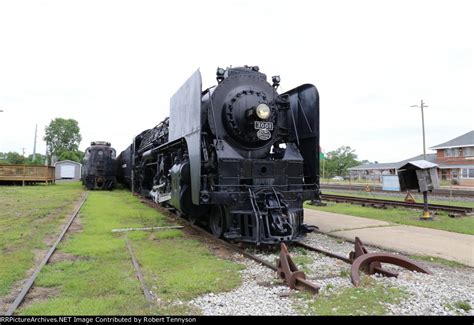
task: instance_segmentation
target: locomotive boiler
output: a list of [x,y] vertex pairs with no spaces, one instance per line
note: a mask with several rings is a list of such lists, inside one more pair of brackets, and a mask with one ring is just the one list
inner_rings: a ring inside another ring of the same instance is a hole
[[91,142],[91,146],[86,149],[83,161],[82,174],[82,184],[89,190],[97,189],[102,190],[111,190],[115,187],[117,170],[116,165],[116,152],[109,142],[100,141]]
[[206,223],[215,236],[233,240],[263,244],[271,244],[302,239],[305,234],[314,228],[303,224],[303,201],[319,199],[319,97],[316,87],[310,84],[305,84],[282,94],[277,93],[280,80],[279,76],[272,77],[272,83],[267,82],[267,76],[254,66],[217,69],[217,85],[203,90],[199,69],[193,74],[171,99],[169,117],[153,128],[145,131],[135,137],[131,146],[119,155],[120,179],[129,184],[134,192],[152,198],[155,202],[170,205],[191,220]]

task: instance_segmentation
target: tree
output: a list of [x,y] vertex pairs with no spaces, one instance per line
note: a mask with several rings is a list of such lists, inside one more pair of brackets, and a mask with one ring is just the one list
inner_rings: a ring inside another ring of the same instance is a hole
[[59,158],[64,156],[73,157],[76,153],[80,156],[78,148],[82,138],[80,134],[80,129],[77,121],[73,119],[56,118],[50,122],[50,123],[45,129],[45,135],[43,139],[46,141],[48,149],[48,160],[51,164],[52,156]]
[[20,154],[16,152],[8,152],[7,155],[7,161],[12,164],[24,164],[25,162],[25,157]]
[[325,174],[333,176],[337,175],[339,176],[347,174],[347,169],[356,166],[360,164],[357,160],[357,156],[354,150],[349,146],[342,146],[335,150],[328,153],[325,163]]
[[26,162],[27,164],[36,165],[44,165],[47,158],[46,156],[38,153],[36,153],[35,158],[35,160],[33,160],[33,156],[32,154],[28,156],[27,160],[26,158]]
[[77,150],[79,151],[64,151],[58,156],[59,160],[69,160],[79,162],[81,162],[84,156],[84,152]]
[[24,164],[25,162],[25,157],[20,154],[16,152],[8,152],[4,153],[0,152],[0,163],[3,164]]

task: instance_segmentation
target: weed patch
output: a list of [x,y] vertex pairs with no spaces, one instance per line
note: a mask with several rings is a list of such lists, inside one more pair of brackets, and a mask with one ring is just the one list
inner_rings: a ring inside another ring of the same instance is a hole
[[[137,227],[153,227],[167,225],[165,217],[153,209],[145,205],[127,191],[116,190],[112,192],[94,191],[89,193],[89,197],[80,212],[82,231],[71,234],[59,247],[58,251],[66,257],[45,267],[40,274],[35,285],[56,290],[59,293],[50,299],[33,301],[19,310],[21,315],[82,315],[195,314],[200,312],[188,305],[187,301],[203,293],[230,290],[241,283],[238,271],[243,267],[235,263],[219,259],[210,253],[205,244],[186,238],[181,230],[149,231],[134,231],[123,233],[112,233],[111,229]],[[127,237],[130,240],[149,289],[160,299],[160,303],[150,309],[137,279],[126,244]]]

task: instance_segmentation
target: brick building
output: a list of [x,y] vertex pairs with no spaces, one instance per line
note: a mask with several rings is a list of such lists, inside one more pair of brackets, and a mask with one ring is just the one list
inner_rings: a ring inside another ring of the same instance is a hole
[[474,130],[473,130],[456,138],[430,148],[432,150],[436,150],[436,162],[439,167],[439,178],[445,180],[453,180],[453,182],[462,185],[474,186]]
[[[448,180],[455,184],[466,186],[474,186],[474,130],[441,144],[431,147],[436,153],[426,155],[426,160],[438,165],[438,173],[440,180]],[[383,175],[396,175],[398,168],[410,161],[419,160],[423,159],[423,154],[415,157],[401,161],[390,163],[383,163],[365,164],[354,167],[348,169],[352,179],[368,179],[381,181]]]

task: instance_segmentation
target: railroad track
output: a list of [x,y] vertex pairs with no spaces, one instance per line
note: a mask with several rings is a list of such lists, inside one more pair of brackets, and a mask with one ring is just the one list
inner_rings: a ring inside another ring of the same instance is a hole
[[[185,225],[201,235],[222,246],[262,265],[276,272],[279,277],[283,278],[291,289],[305,290],[315,294],[319,292],[320,286],[306,279],[304,272],[299,270],[289,254],[286,244],[281,243],[281,247],[280,258],[276,265],[268,261],[249,252],[243,248],[233,243],[217,238],[204,229],[189,221],[179,216],[174,208],[162,206],[142,197],[142,202],[173,218],[177,222]],[[354,250],[346,257],[321,248],[314,247],[303,243],[297,242],[291,243],[291,245],[324,255],[333,258],[338,259],[352,265],[351,274],[351,281],[357,287],[360,283],[359,270],[369,274],[373,274],[378,273],[390,277],[397,277],[398,273],[383,268],[381,262],[400,266],[409,270],[414,271],[431,274],[424,266],[416,262],[410,260],[402,256],[386,253],[370,253],[366,248],[358,237],[355,237]]]
[[56,250],[58,245],[64,237],[67,232],[74,221],[80,210],[87,199],[89,193],[85,192],[82,197],[80,202],[77,207],[70,216],[68,221],[63,229],[61,233],[55,242],[41,262],[36,268],[33,273],[30,277],[26,282],[22,289],[8,309],[5,316],[12,316],[13,314],[23,301],[34,283],[42,268],[47,264],[49,260]]
[[[337,202],[350,203],[359,204],[365,206],[384,207],[389,206],[398,207],[402,207],[418,209],[423,209],[424,205],[421,203],[412,203],[401,201],[388,200],[384,199],[365,198],[349,196],[339,195],[326,194],[322,194],[321,197],[322,200]],[[436,211],[443,211],[455,216],[458,215],[464,215],[469,214],[473,212],[473,208],[458,206],[445,205],[435,204],[429,204],[428,206],[429,210]]]
[[[353,191],[365,191],[368,186],[371,192],[392,193],[394,191],[389,191],[383,190],[381,186],[368,184],[366,185],[357,185],[335,184],[322,184],[319,186],[323,189],[333,189]],[[446,197],[469,197],[474,198],[474,190],[470,191],[471,190],[452,190],[442,188],[444,189],[439,189],[433,190],[432,195]]]

